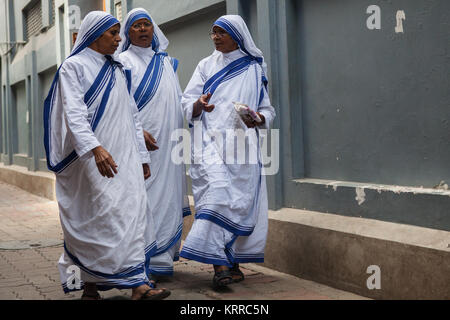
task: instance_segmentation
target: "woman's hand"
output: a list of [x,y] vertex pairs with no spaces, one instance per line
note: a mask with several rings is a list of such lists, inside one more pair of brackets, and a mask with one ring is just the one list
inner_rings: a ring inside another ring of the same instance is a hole
[[248,128],[255,128],[256,126],[260,126],[265,124],[265,118],[261,113],[257,113],[260,118],[263,121],[259,123],[254,120],[253,119],[252,117],[248,115],[243,117],[242,118],[243,121]]
[[199,116],[203,110],[204,112],[210,113],[215,109],[215,105],[211,105],[210,106],[209,101],[211,97],[211,93],[206,94],[208,95],[202,95],[197,102],[194,103],[193,116],[194,118]]
[[103,177],[113,178],[114,174],[118,174],[117,166],[109,152],[101,146],[95,147],[92,151],[94,155],[96,164],[98,169],[100,173]]
[[155,138],[148,132],[144,130],[143,131],[144,137],[146,145],[148,151],[155,151],[159,149],[158,145],[157,147],[157,142]]
[[150,178],[151,177],[151,173],[150,168],[148,164],[143,164],[143,168],[144,178],[146,180]]

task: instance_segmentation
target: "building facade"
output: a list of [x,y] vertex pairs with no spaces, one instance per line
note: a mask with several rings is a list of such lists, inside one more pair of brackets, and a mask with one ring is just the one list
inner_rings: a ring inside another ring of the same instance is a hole
[[[275,148],[271,150],[272,156],[278,155],[278,173],[268,176],[269,207],[276,212],[285,208],[427,228],[446,232],[450,231],[450,92],[450,3],[445,0],[414,1],[352,0],[335,1],[331,0],[120,0],[93,1],[72,0],[0,0],[0,41],[2,45],[1,65],[0,159],[5,166],[16,165],[35,171],[46,171],[42,117],[43,101],[58,67],[69,53],[81,19],[91,10],[106,10],[122,21],[131,9],[142,6],[149,11],[171,42],[168,53],[181,61],[178,72],[182,88],[186,86],[198,62],[214,50],[208,34],[214,20],[227,13],[243,15],[258,46],[263,51],[268,65],[270,95],[277,114],[274,126],[280,134],[272,137]],[[314,278],[307,271],[292,272]]]

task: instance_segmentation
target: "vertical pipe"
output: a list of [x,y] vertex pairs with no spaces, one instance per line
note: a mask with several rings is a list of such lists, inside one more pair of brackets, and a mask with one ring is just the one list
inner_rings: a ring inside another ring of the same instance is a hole
[[[276,53],[283,53],[283,50],[279,48],[279,29],[280,27],[277,14],[278,12],[278,1],[282,2],[285,0],[257,0],[257,16],[259,43],[260,48],[263,52],[268,67],[269,89],[272,104],[277,112],[277,116],[272,127],[281,131],[279,136],[283,138],[283,143],[279,142],[275,144],[277,149],[270,152],[278,152],[280,159],[280,166],[279,171],[276,175],[267,176],[267,187],[269,202],[269,208],[273,210],[280,209],[283,205],[283,197],[284,189],[283,182],[285,167],[285,163],[284,159],[290,145],[290,137],[288,132],[285,132],[281,126],[283,114],[280,112],[283,108],[283,113],[287,113],[289,105],[283,101],[283,86],[282,77],[280,73],[280,65],[281,57],[285,55]],[[271,144],[270,135],[269,136],[269,146]]]
[[31,160],[29,166],[29,170],[34,171],[39,171],[39,144],[42,143],[39,138],[41,135],[41,131],[42,123],[39,104],[44,102],[39,102],[39,78],[37,72],[37,55],[36,51],[31,51],[31,63],[30,92],[30,102],[31,100],[30,109],[30,128],[31,136],[30,140],[31,148],[31,154],[30,156]]
[[[6,124],[5,128],[6,144],[6,150],[5,165],[11,165],[13,162],[13,153],[12,126],[13,122],[12,111],[12,95],[10,83],[10,73],[9,68],[11,60],[11,51],[6,56],[5,67],[6,65],[5,72],[6,77],[5,82],[6,91],[5,94],[5,114]],[[5,0],[6,29],[7,42],[10,43],[14,40],[15,36],[11,34],[12,28],[12,22],[15,19],[11,19],[14,13],[12,9],[13,7],[13,0]]]

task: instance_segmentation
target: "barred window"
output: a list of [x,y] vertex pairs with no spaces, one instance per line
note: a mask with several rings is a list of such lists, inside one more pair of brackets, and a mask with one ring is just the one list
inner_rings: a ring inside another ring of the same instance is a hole
[[51,3],[50,21],[50,27],[54,26],[55,24],[55,0],[52,0]]
[[27,41],[33,36],[40,32],[43,26],[42,21],[42,8],[41,1],[39,0],[33,5],[24,12],[25,24],[25,29],[26,41]]
[[117,19],[117,20],[122,21],[122,4],[123,3],[119,2],[115,4],[115,15]]

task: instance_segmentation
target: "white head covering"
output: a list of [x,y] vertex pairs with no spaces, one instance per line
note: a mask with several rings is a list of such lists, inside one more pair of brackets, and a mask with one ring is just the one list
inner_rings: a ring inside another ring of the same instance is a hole
[[129,32],[132,25],[138,20],[145,18],[149,20],[153,25],[154,29],[154,33],[152,43],[152,47],[155,52],[165,51],[169,45],[169,41],[161,30],[151,17],[149,13],[145,9],[141,8],[136,8],[129,12],[125,21],[124,27],[122,26],[120,35],[122,39],[121,45],[117,51],[118,54],[127,50],[131,43],[129,36]]
[[[44,142],[46,153],[48,169],[55,172],[60,172],[75,158],[76,154],[67,155],[64,144],[65,135],[68,131],[63,117],[64,112],[61,99],[57,93],[59,73],[59,68],[55,76],[50,90],[44,103]],[[95,41],[99,37],[110,28],[119,23],[119,21],[111,15],[101,11],[94,11],[87,14],[82,23],[76,42],[69,58],[78,54]]]
[[256,46],[248,28],[245,22],[241,16],[237,15],[224,15],[215,22],[213,26],[217,26],[225,30],[233,39],[238,44],[240,49],[246,54],[256,59],[263,69],[266,74],[266,66],[263,55],[262,51]]
[[110,28],[117,24],[121,24],[116,18],[109,14],[105,12],[101,11],[92,11],[85,16],[81,25],[77,38],[70,56],[72,56],[77,54],[90,45],[99,37]]

